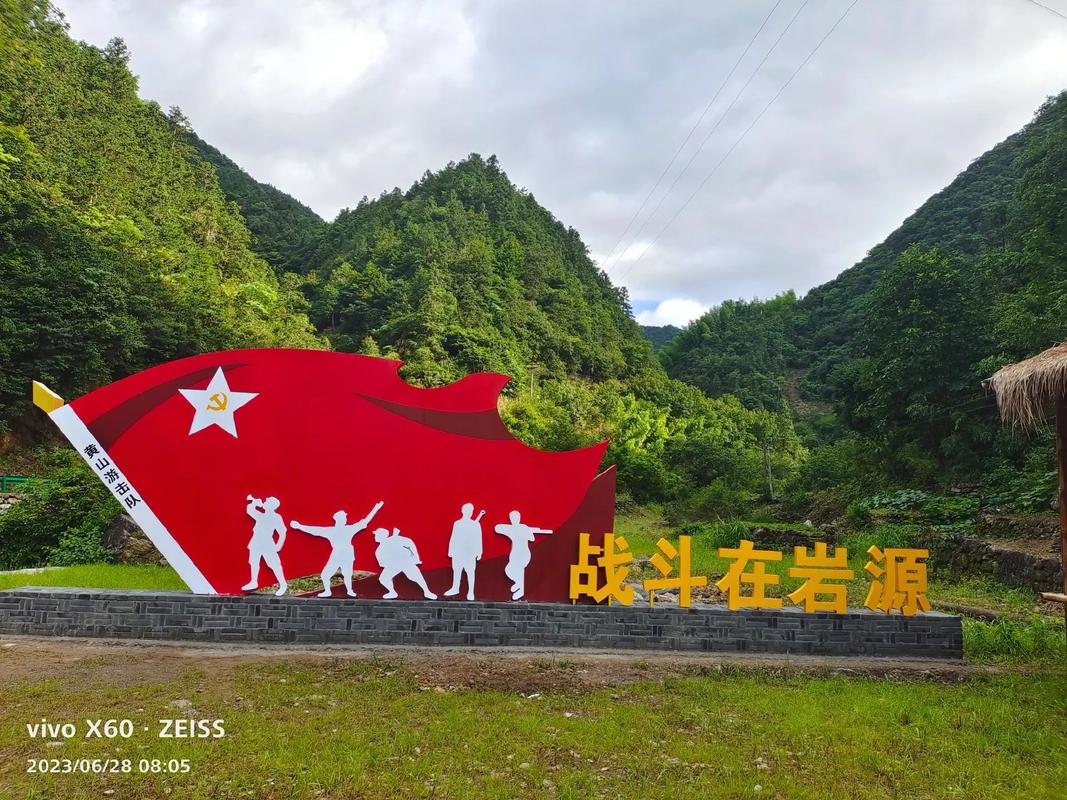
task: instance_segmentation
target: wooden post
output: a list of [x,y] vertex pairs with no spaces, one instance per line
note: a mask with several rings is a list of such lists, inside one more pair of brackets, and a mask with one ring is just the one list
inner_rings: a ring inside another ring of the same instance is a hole
[[769,448],[765,439],[762,445],[768,492],[769,498],[772,502],[776,500],[775,496],[770,458],[769,453]]
[[[1058,505],[1060,525],[1061,551],[1061,560],[1064,582],[1064,593],[1067,594],[1067,397],[1061,396],[1056,399],[1056,450],[1058,474]],[[1067,630],[1067,603],[1064,606],[1065,624]]]

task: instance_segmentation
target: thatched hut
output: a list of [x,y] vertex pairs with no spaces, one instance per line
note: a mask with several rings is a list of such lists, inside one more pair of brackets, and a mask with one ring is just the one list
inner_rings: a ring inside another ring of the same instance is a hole
[[1058,499],[1061,539],[1061,556],[1064,573],[1064,593],[1044,596],[1064,602],[1067,614],[1067,343],[1061,343],[1023,361],[1003,367],[985,383],[994,392],[1002,419],[1007,423],[1025,428],[1039,427],[1053,417],[1056,425],[1056,449],[1059,479]]
[[1007,423],[1025,428],[1034,428],[1044,424],[1067,399],[1067,342],[1050,348],[1029,359],[1003,367],[987,381],[987,386],[994,391],[1002,419]]

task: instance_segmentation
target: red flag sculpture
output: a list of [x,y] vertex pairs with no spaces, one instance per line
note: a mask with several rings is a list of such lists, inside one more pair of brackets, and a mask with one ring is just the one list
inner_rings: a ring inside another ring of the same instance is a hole
[[[493,373],[476,373],[445,387],[415,388],[398,377],[400,361],[322,351],[294,350],[239,350],[202,355],[162,364],[66,403],[38,383],[33,387],[36,400],[195,593],[235,593],[277,584],[280,595],[292,578],[321,573],[326,593],[378,597],[567,600],[569,571],[581,531],[599,538],[614,527],[614,469],[597,474],[607,442],[569,453],[543,452],[521,443],[508,432],[497,412],[497,398],[510,377]],[[329,587],[335,573],[343,585]]]

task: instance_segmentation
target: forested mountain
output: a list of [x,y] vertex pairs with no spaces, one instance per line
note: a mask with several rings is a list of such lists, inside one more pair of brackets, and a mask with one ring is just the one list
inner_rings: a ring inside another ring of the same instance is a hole
[[309,271],[309,261],[327,227],[326,223],[308,207],[291,196],[268,184],[258,182],[223,153],[200,138],[190,128],[186,137],[202,158],[214,167],[221,187],[227,197],[237,203],[252,235],[252,249],[279,273]]
[[661,347],[680,333],[682,329],[674,325],[667,325],[657,326],[641,325],[641,330],[643,335],[653,346],[654,351],[658,351]]
[[768,301],[727,301],[694,321],[660,351],[660,358],[670,376],[697,386],[711,396],[734,394],[749,408],[781,409],[783,402],[785,367],[794,349],[786,333],[796,311],[796,295],[791,291]]
[[968,252],[948,246],[936,248],[913,245],[884,272],[860,303],[865,321],[855,340],[854,359],[837,368],[831,377],[848,425],[879,440],[901,470],[923,472],[927,467],[909,464],[911,453],[926,453],[937,470],[970,473],[997,454],[992,446],[999,429],[979,382],[1006,362],[1020,359],[1067,339],[1067,96],[1066,92],[1044,106],[1034,124],[1023,130],[1027,140],[1010,167],[1016,178],[1009,193],[1000,200],[1003,222],[987,246]]
[[1009,239],[1016,194],[1027,166],[1026,153],[1039,146],[1062,125],[1065,101],[1063,95],[1039,109],[1031,123],[976,159],[944,189],[931,197],[864,258],[829,282],[813,289],[800,301],[790,334],[804,365],[809,368],[807,389],[826,398],[834,395],[832,370],[856,357],[858,338],[866,313],[865,299],[880,277],[913,243],[938,248],[964,256],[973,256],[990,249],[1005,246]]
[[184,140],[184,132],[153,103],[139,100],[125,45],[115,39],[103,50],[70,40],[61,17],[45,3],[0,0],[0,429],[27,419],[29,380],[39,378],[68,397],[164,360],[207,350],[254,344],[316,346],[318,342],[303,311],[303,298],[249,249],[249,234],[239,214],[221,192],[216,174]]
[[1067,96],[1067,92],[1045,103],[1029,125],[973,162],[955,181],[925,203],[864,260],[798,302],[789,296],[751,303],[727,303],[695,321],[659,354],[670,375],[698,385],[710,395],[735,394],[751,406],[771,407],[779,401],[787,366],[804,375],[809,396],[833,398],[844,434],[868,460],[862,468],[841,463],[830,483],[849,480],[846,469],[877,470],[886,483],[925,484],[1009,474],[1026,462],[1037,474],[1048,470],[1048,450],[1035,455],[1030,443],[1004,433],[995,418],[992,401],[979,384],[1003,363],[1028,356],[1067,338]]
[[522,379],[533,369],[543,376],[595,379],[628,378],[659,367],[631,314],[625,291],[613,286],[591,260],[578,232],[561,224],[527,192],[514,187],[495,159],[476,155],[425,176],[407,191],[394,190],[340,213],[319,242],[305,286],[311,302],[311,318],[336,349],[353,352],[394,354],[405,360],[407,379],[424,384],[446,383],[472,371],[497,370]]
[[485,160],[476,153],[435,173],[428,172],[406,192],[396,189],[342,211],[331,224],[323,223],[311,210],[271,186],[257,182],[230,159],[189,132],[189,139],[216,169],[224,192],[240,207],[253,234],[254,248],[281,274],[299,272],[314,323],[336,350],[392,355],[405,360],[404,376],[415,383],[440,384],[481,369],[505,372],[524,382],[531,370],[543,377],[624,378],[660,368],[631,315],[625,291],[614,287],[592,261],[576,230],[563,226],[527,192],[514,187],[493,156]]
[[[21,436],[4,440],[3,449],[39,442],[48,427],[27,407],[28,383],[37,377],[69,397],[160,362],[193,353],[240,346],[320,346],[403,358],[405,378],[422,385],[441,384],[477,370],[501,370],[516,377],[501,412],[515,434],[541,448],[572,448],[611,438],[605,465],[618,465],[620,488],[637,500],[667,502],[676,516],[722,516],[765,494],[769,475],[780,483],[805,457],[787,414],[745,409],[734,397],[713,398],[666,376],[631,314],[625,291],[614,287],[590,259],[582,239],[508,179],[494,157],[472,156],[425,176],[406,191],[396,189],[344,211],[329,225],[293,199],[252,179],[227,157],[195,137],[181,112],[141,100],[120,39],[102,50],[70,40],[61,16],[44,1],[2,0],[0,101],[0,426],[21,430]],[[30,515],[18,529],[13,515],[4,515],[13,542],[25,533],[38,545],[0,558],[4,564],[46,558],[48,549],[66,535],[61,525]],[[52,476],[61,493],[48,502],[100,504],[83,493],[93,482],[61,457]],[[99,524],[78,531],[99,554]]]
[[[627,298],[591,260],[582,238],[510,181],[494,157],[471,156],[324,221],[296,200],[252,178],[226,156],[197,138],[181,113],[141,100],[120,39],[102,50],[70,40],[61,17],[43,0],[0,0],[0,428],[22,430],[22,442],[40,441],[28,428],[28,382],[38,377],[68,397],[183,354],[242,346],[322,347],[402,358],[404,378],[421,385],[438,385],[484,369],[516,376],[500,408],[514,434],[539,447],[562,450],[611,439],[605,463],[619,466],[620,489],[638,502],[661,502],[674,519],[729,517],[772,498],[771,483],[799,510],[826,492],[844,503],[874,489],[982,480],[995,489],[1040,498],[1051,451],[1003,433],[978,383],[998,366],[1067,337],[1067,94],[1046,103],[1031,125],[977,160],[857,265],[799,301],[791,291],[768,301],[726,302],[678,333],[656,354],[632,315]],[[799,418],[803,445],[789,403],[804,375],[812,395],[835,398],[836,419],[821,404]]]
[[342,212],[327,225],[308,208],[270,185],[259,183],[233,161],[190,131],[187,137],[216,169],[224,193],[239,206],[253,234],[253,246],[280,274],[299,273],[315,325],[339,351],[394,355],[406,361],[404,376],[417,383],[444,383],[476,370],[504,371],[523,382],[531,369],[543,377],[623,378],[659,368],[632,316],[624,290],[616,289],[593,263],[576,230],[563,226],[528,193],[514,186],[493,157],[470,156],[435,173],[428,172],[405,193],[397,188]]

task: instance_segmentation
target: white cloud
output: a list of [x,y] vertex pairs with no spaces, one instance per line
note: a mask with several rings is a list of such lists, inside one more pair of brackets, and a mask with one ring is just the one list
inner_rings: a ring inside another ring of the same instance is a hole
[[338,8],[316,4],[302,7],[301,12],[290,14],[291,25],[280,36],[276,30],[265,31],[263,39],[246,39],[231,43],[218,55],[220,69],[233,77],[219,86],[220,95],[236,89],[240,92],[242,105],[254,105],[269,112],[313,114],[345,97],[366,78],[373,68],[384,61],[389,47],[389,37],[375,19],[350,18]]
[[[772,4],[771,0],[727,3],[530,0],[509,3],[342,0],[293,4],[287,0],[176,0],[164,4],[130,0],[59,0],[75,36],[101,46],[113,35],[126,38],[143,96],[183,108],[199,134],[259,179],[276,185],[331,219],[338,211],[474,152],[497,154],[504,169],[565,224],[577,228],[593,253],[605,259]],[[660,231],[845,8],[849,0],[810,3],[653,218],[643,221],[803,0],[785,0],[612,258],[610,276],[645,306],[673,297],[710,307],[726,299],[768,296],[790,288],[803,292],[849,267],[978,156],[1026,123],[1045,97],[1063,90],[1067,74],[1067,23],[1031,3],[960,0],[860,3],[661,237]],[[1045,1],[1067,12],[1067,0]]]
[[637,314],[636,319],[640,324],[657,326],[664,325],[674,325],[680,327],[684,327],[690,322],[708,311],[708,307],[692,299],[679,297],[661,301],[654,309],[642,311]]

